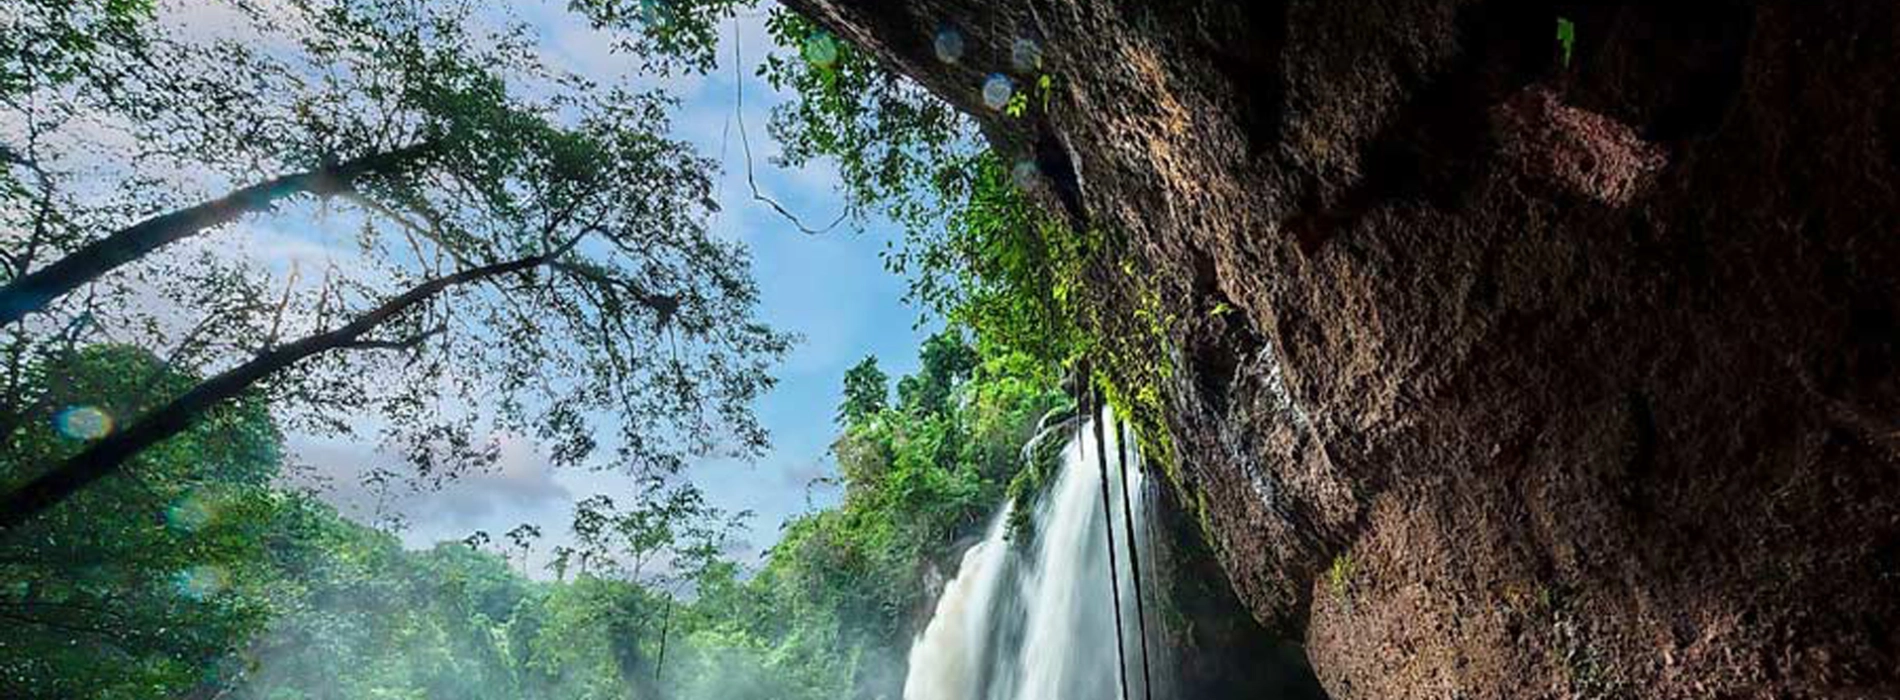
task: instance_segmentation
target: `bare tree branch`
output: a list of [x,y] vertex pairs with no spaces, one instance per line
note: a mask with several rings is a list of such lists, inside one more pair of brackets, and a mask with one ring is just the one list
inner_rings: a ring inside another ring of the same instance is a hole
[[558,262],[551,266],[555,269],[606,287],[620,289],[631,296],[642,305],[654,311],[656,315],[655,327],[656,331],[666,326],[677,312],[681,302],[677,295],[651,292],[630,280],[609,275],[596,268],[581,264]]

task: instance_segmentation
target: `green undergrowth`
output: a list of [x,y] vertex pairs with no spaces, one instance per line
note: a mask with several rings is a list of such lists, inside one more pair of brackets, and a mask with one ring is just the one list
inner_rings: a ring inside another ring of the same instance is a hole
[[1351,589],[1357,570],[1357,564],[1350,553],[1342,553],[1335,558],[1328,570],[1327,577],[1328,586],[1334,597],[1340,600],[1350,608],[1351,598]]

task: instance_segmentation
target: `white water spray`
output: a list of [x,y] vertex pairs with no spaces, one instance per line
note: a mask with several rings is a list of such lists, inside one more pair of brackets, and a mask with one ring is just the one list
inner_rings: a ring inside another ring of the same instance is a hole
[[[1108,577],[1108,544],[1104,530],[1110,527],[1118,553],[1130,698],[1143,698],[1141,653],[1123,518],[1117,430],[1107,429],[1105,435],[1112,508],[1105,513],[1101,495],[1102,483],[1092,438],[1071,439],[1062,454],[1059,475],[1032,512],[1033,536],[1028,546],[1008,540],[1007,507],[993,520],[984,539],[964,554],[958,573],[946,587],[931,620],[910,651],[904,700],[1041,700],[1119,697],[1114,602]],[[1142,475],[1132,449],[1127,471],[1139,551],[1151,562]],[[1148,651],[1156,686],[1153,697],[1164,698],[1166,651],[1150,640]],[[1088,436],[1087,424],[1079,434],[1069,427],[1071,436]],[[1150,572],[1143,571],[1144,585],[1151,582]],[[1159,586],[1145,585],[1151,597]]]

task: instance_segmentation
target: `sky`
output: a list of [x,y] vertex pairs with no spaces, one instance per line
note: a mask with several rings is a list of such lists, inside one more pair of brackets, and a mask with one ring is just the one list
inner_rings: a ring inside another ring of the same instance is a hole
[[[761,298],[760,318],[776,328],[802,337],[775,372],[781,383],[755,407],[773,439],[769,451],[757,461],[701,460],[685,472],[722,509],[756,513],[732,553],[748,562],[776,540],[778,527],[789,517],[837,502],[837,489],[810,483],[837,471],[828,452],[844,371],[867,355],[874,356],[893,377],[915,369],[915,350],[930,329],[917,329],[918,312],[902,302],[906,282],[885,269],[878,252],[900,233],[886,222],[874,220],[815,236],[801,233],[792,222],[752,196],[735,118],[739,104],[734,81],[744,81],[743,115],[752,149],[752,169],[760,190],[816,229],[834,220],[844,205],[837,173],[825,165],[790,171],[770,163],[779,148],[765,129],[772,108],[788,99],[756,76],[755,68],[771,47],[763,6],[738,18],[736,31],[744,62],[734,70],[734,26],[728,26],[719,51],[721,65],[709,74],[658,79],[639,75],[635,59],[613,53],[608,37],[588,28],[558,2],[522,2],[514,10],[539,31],[550,63],[602,82],[664,87],[682,100],[673,132],[722,164],[717,194],[722,209],[711,222],[716,234],[745,242],[750,249]],[[390,494],[381,507],[405,516],[404,543],[418,548],[484,531],[495,537],[521,523],[534,523],[545,533],[535,560],[566,540],[573,503],[596,493],[632,497],[635,481],[622,474],[551,468],[537,446],[525,440],[507,439],[496,471],[466,476],[437,490]],[[359,519],[372,519],[378,497],[359,482],[364,467],[380,461],[366,441],[292,434],[289,446],[296,460],[325,477],[324,497]]]

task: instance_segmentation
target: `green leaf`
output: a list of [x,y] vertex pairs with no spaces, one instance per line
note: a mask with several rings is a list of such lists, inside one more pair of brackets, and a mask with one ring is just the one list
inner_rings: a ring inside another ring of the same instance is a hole
[[1557,40],[1561,44],[1563,65],[1568,68],[1571,63],[1576,38],[1575,27],[1574,23],[1568,18],[1561,17],[1557,18]]

